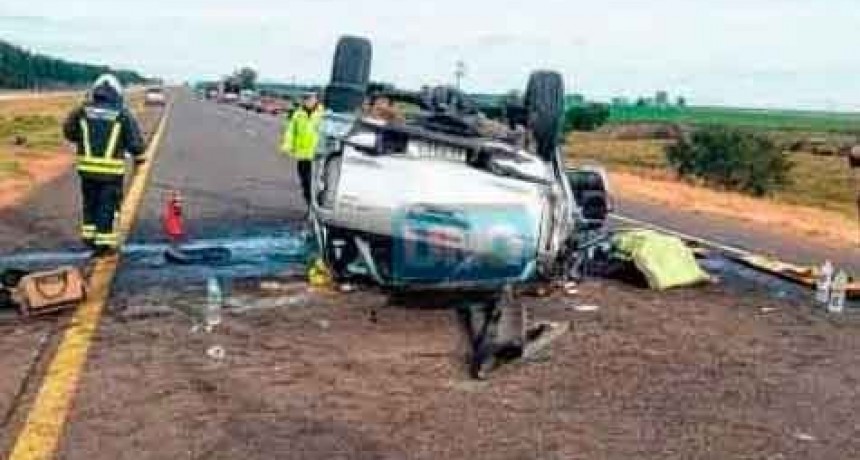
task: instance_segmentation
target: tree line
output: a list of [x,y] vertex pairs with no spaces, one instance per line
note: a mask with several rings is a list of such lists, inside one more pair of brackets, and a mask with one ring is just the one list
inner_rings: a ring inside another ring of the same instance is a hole
[[86,86],[91,83],[102,73],[111,72],[117,76],[124,84],[139,84],[149,82],[146,78],[134,71],[113,69],[107,66],[73,62],[32,52],[0,39],[0,88],[9,89],[46,89],[76,87]]

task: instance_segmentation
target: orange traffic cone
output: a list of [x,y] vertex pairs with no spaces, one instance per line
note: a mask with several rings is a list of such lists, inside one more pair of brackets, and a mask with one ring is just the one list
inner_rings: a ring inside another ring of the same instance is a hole
[[168,194],[163,211],[163,227],[165,233],[172,243],[177,243],[184,238],[185,232],[182,217],[182,200],[180,194],[174,190]]

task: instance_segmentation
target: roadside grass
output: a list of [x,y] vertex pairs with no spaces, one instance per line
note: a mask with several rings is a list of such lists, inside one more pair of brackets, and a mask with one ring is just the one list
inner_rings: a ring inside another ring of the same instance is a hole
[[22,174],[22,171],[20,162],[12,158],[10,158],[8,154],[0,152],[0,181],[5,179],[14,178]]
[[[21,136],[26,140],[25,145],[19,146],[29,150],[42,151],[56,150],[63,145],[62,128],[62,123],[66,116],[80,100],[80,96],[67,94],[62,96],[27,99],[4,100],[0,101],[0,146],[11,146],[17,136]],[[138,114],[143,113],[144,105],[144,96],[142,92],[134,92],[128,96],[130,106],[133,112]]]
[[790,174],[791,183],[785,189],[778,191],[775,195],[775,199],[787,203],[805,205],[839,212],[857,219],[857,212],[856,201],[858,192],[852,179],[852,172],[845,157],[829,156],[819,156],[806,153],[794,153],[789,157],[793,160],[794,166]]
[[[836,212],[853,219],[857,219],[856,192],[846,158],[834,156],[819,156],[806,153],[790,153],[790,157],[794,165],[790,173],[790,183],[771,197],[773,201],[794,205],[807,206]],[[665,147],[672,141],[650,140],[614,140],[605,134],[575,132],[567,137],[567,156],[569,161],[576,163],[598,163],[604,165],[611,171],[620,171],[634,174],[644,178],[681,181],[668,166],[665,154]]]
[[665,148],[672,141],[654,140],[621,140],[611,139],[605,134],[586,132],[574,132],[568,137],[567,144],[569,158],[576,161],[593,162],[598,162],[606,166],[644,170],[656,170],[668,168],[665,155]]
[[[81,100],[80,94],[68,94],[31,98],[26,97],[0,100],[0,209],[10,206],[14,206],[37,186],[68,171],[74,165],[74,155],[65,147],[62,132],[62,123],[67,115]],[[140,118],[146,118],[144,108],[144,93],[136,90],[127,97],[131,110]],[[138,120],[146,126],[149,120]]]
[[32,115],[15,115],[10,117],[0,116],[0,140],[6,145],[11,145],[15,143],[15,139],[19,137],[23,140],[22,148],[45,150],[59,147],[62,143],[61,122],[56,116],[52,115],[30,114]]
[[35,98],[5,99],[0,101],[0,114],[7,117],[12,116],[26,116],[30,115],[53,116],[61,118],[77,104],[81,101],[81,96],[73,94],[64,94],[56,96],[47,96]]
[[4,187],[4,193],[10,193],[14,190],[28,189],[34,179],[34,167],[42,168],[48,166],[40,161],[57,156],[57,152],[62,152],[62,120],[79,100],[79,96],[72,94],[65,94],[56,96],[0,100],[0,186]]

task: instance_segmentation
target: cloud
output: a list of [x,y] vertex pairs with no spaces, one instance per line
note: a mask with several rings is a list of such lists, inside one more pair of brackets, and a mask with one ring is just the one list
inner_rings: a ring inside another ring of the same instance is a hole
[[602,2],[578,0],[469,0],[400,1],[396,0],[253,0],[240,1],[173,0],[34,0],[0,8],[0,27],[6,38],[50,53],[137,68],[149,73],[178,78],[221,75],[244,63],[256,66],[264,77],[275,79],[322,80],[327,76],[334,42],[341,33],[367,34],[374,42],[374,77],[408,86],[451,80],[454,64],[460,58],[468,64],[467,86],[474,89],[498,91],[522,87],[531,68],[553,68],[564,72],[569,87],[593,97],[608,98],[617,94],[639,95],[665,89],[700,103],[855,107],[860,100],[856,75],[860,75],[860,61],[853,59],[854,45],[860,38],[860,2],[845,0],[814,2],[798,0],[609,0]]

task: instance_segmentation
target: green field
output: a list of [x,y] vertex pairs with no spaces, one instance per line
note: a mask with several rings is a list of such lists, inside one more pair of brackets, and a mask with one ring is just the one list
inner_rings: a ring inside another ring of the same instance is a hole
[[697,124],[715,124],[763,129],[821,132],[860,133],[860,113],[784,110],[752,109],[720,107],[665,107],[611,106],[609,123],[663,122]]

